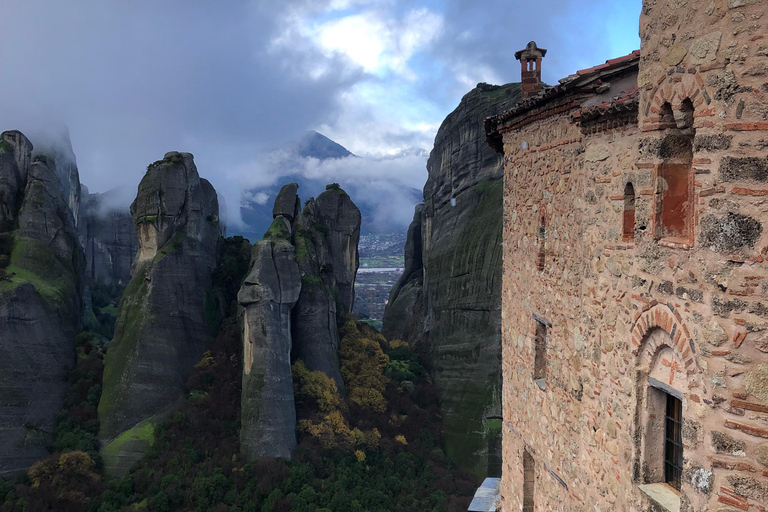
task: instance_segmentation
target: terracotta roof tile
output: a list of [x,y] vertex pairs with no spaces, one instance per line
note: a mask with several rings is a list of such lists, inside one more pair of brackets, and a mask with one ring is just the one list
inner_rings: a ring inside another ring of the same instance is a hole
[[[581,70],[560,80],[558,85],[544,89],[537,95],[529,99],[520,102],[506,112],[487,118],[486,127],[489,135],[496,130],[499,123],[516,116],[550,99],[580,86],[597,86],[602,85],[600,79],[603,75],[608,74],[612,71],[635,65],[639,62],[640,50],[636,50],[627,55],[608,60],[603,64]],[[637,91],[635,90],[633,98],[626,98],[622,101],[637,101]],[[621,102],[620,101],[616,106],[620,106]],[[611,103],[606,108],[610,108]],[[602,107],[598,106],[591,109]]]
[[573,115],[574,120],[589,120],[606,114],[629,110],[636,108],[639,100],[639,92],[636,86],[633,90],[623,91],[609,101],[598,105],[582,109]]

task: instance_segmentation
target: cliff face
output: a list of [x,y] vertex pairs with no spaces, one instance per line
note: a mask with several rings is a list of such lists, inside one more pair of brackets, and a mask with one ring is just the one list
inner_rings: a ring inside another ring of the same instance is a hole
[[113,193],[90,194],[85,190],[83,196],[79,233],[86,259],[86,274],[90,281],[126,285],[131,279],[131,266],[138,249],[138,242],[135,231],[133,219],[128,209],[122,210],[111,207],[114,201]]
[[[82,300],[82,274],[84,263],[76,232],[76,218],[79,207],[79,182],[74,159],[64,158],[60,152],[38,153],[33,160],[31,143],[22,133],[14,131],[0,134],[0,475],[22,472],[35,461],[48,455],[45,446],[49,445],[55,425],[55,418],[62,405],[68,372],[75,360],[73,337],[79,331]],[[73,181],[78,184],[74,191],[68,187]]]
[[424,188],[424,204],[417,207],[408,235],[405,254],[405,272],[393,289],[384,316],[383,334],[390,338],[399,338],[420,344],[428,354],[433,376],[442,396],[442,413],[446,426],[446,442],[448,455],[480,476],[499,472],[501,399],[501,339],[500,335],[501,279],[502,194],[503,159],[485,143],[484,118],[510,107],[519,100],[519,83],[498,87],[481,84],[468,93],[440,127],[427,165],[429,176]]
[[295,430],[296,422],[290,363],[302,359],[310,370],[322,371],[335,380],[340,390],[345,389],[338,362],[338,313],[351,311],[354,299],[354,281],[358,265],[357,245],[361,219],[360,212],[346,193],[333,184],[316,199],[310,199],[302,211],[297,193],[298,186],[294,183],[283,187],[277,197],[273,211],[273,222],[263,239],[254,244],[250,271],[238,295],[238,300],[243,308],[244,367],[242,393],[241,446],[248,457],[272,456],[289,457],[296,445]]
[[115,334],[105,358],[102,398],[99,405],[100,437],[111,444],[105,448],[105,463],[109,472],[118,473],[127,470],[132,460],[120,450],[126,440],[121,435],[141,422],[170,411],[183,397],[183,385],[192,367],[200,358],[210,334],[203,309],[206,292],[211,284],[211,274],[217,263],[219,226],[217,194],[209,182],[199,177],[191,153],[166,153],[163,160],[153,163],[140,183],[137,196],[130,208],[138,240],[138,251],[132,267],[132,280],[125,290],[119,306]]

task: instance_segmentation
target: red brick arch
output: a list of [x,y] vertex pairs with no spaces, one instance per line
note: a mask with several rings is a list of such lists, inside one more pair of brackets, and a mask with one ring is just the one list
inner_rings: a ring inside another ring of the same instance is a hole
[[655,340],[648,342],[648,335],[653,328],[660,328],[670,335],[672,342],[669,346],[676,354],[683,363],[688,374],[694,373],[697,365],[694,355],[694,344],[688,329],[684,324],[679,314],[672,306],[665,304],[652,304],[647,306],[637,319],[631,331],[632,335],[632,353],[639,358],[639,364],[641,368],[650,368],[655,355],[662,346],[668,344]]
[[705,101],[706,92],[704,86],[704,81],[698,73],[693,74],[675,75],[675,77],[681,77],[679,82],[671,82],[665,81],[656,86],[651,94],[650,100],[647,104],[645,110],[645,116],[651,116],[648,121],[654,121],[655,116],[658,116],[662,106],[665,103],[669,103],[673,110],[680,110],[682,103],[685,99],[690,99],[697,110]]

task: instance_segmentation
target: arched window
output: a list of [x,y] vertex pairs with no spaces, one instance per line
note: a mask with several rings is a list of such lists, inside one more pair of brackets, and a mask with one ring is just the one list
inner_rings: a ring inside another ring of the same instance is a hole
[[662,106],[660,110],[660,124],[659,128],[662,129],[674,128],[677,126],[675,120],[671,104],[669,102],[665,102]]
[[671,336],[660,328],[652,328],[644,340],[644,345],[658,347],[650,362],[650,367],[642,368],[639,374],[639,393],[638,397],[641,459],[640,489],[647,494],[652,495],[661,493],[668,495],[671,500],[680,499],[664,490],[668,487],[681,491],[684,450],[682,438],[682,430],[684,411],[684,400],[688,391],[688,381],[685,365],[672,348],[674,344]]
[[625,187],[624,194],[623,231],[622,229],[623,237],[622,235],[623,241],[628,242],[634,241],[635,227],[635,193],[632,183],[628,182]]
[[681,104],[680,111],[680,117],[678,121],[677,126],[682,129],[690,128],[693,126],[694,114],[694,107],[692,102],[690,98],[686,98]]

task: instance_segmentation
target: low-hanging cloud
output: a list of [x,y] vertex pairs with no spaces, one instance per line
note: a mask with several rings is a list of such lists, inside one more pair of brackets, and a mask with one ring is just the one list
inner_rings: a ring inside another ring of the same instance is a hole
[[[320,131],[359,155],[384,155],[412,145],[430,150],[438,125],[477,81],[506,82],[519,80],[519,67],[512,54],[532,39],[550,50],[543,66],[545,81],[551,83],[577,69],[595,64],[638,47],[636,36],[623,39],[615,34],[636,33],[640,0],[542,0],[535,2],[492,0],[481,5],[467,0],[284,0],[233,0],[225,3],[137,0],[130,2],[28,0],[7,3],[0,18],[0,130],[43,131],[39,128],[60,122],[68,125],[83,182],[94,192],[117,187],[131,197],[148,164],[172,150],[193,152],[200,174],[212,182],[233,213],[243,191],[268,185],[281,176],[284,161],[274,152],[310,129]],[[426,175],[423,162],[403,160],[385,163],[368,160],[363,173],[349,163],[301,163],[300,172],[318,173],[329,181],[364,179],[380,188],[382,197],[394,197],[402,187],[422,188]],[[379,210],[389,218],[410,217],[412,212],[386,211],[384,203]],[[391,205],[409,209],[393,199]],[[377,189],[361,187],[361,194]]]

